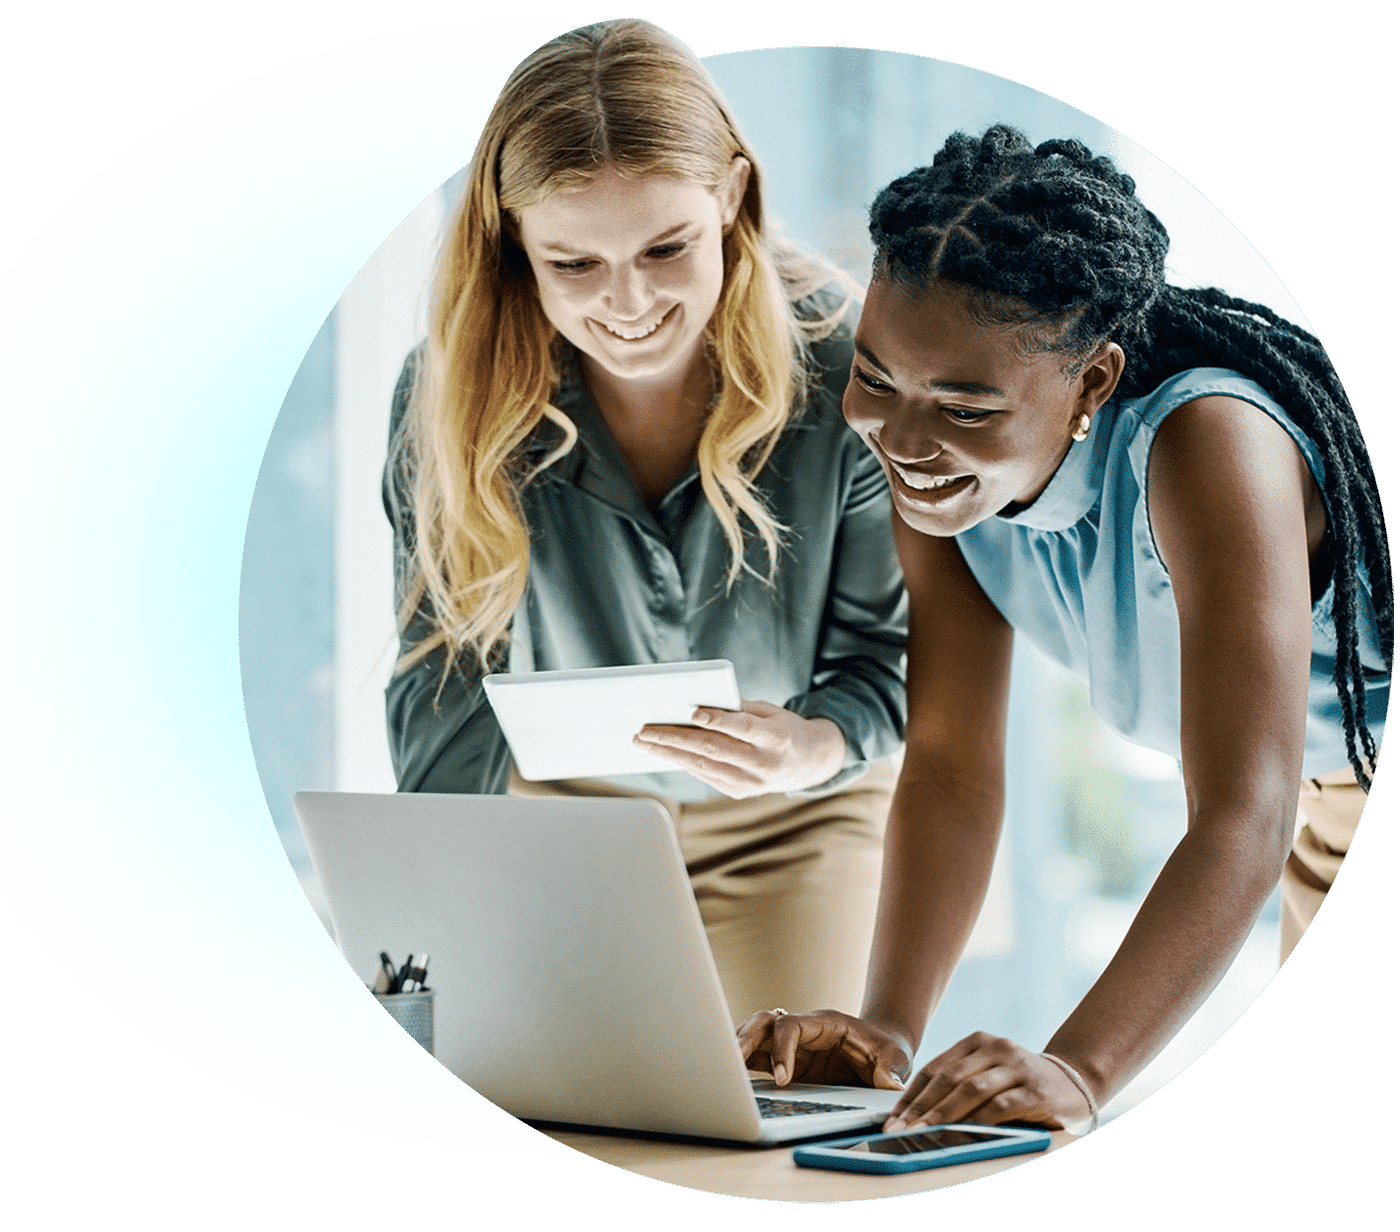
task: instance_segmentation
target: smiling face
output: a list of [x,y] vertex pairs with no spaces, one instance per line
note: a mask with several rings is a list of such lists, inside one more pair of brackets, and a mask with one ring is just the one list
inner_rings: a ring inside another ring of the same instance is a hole
[[1054,352],[1027,353],[1021,328],[979,324],[970,311],[968,293],[955,285],[935,283],[916,299],[886,280],[877,278],[870,287],[856,334],[856,353],[843,405],[845,417],[884,465],[898,514],[911,528],[937,537],[958,534],[1006,508],[1028,505],[1044,490],[1070,447],[1082,414],[1092,416],[1112,392],[1122,369],[1122,350],[1109,342],[1072,376],[1063,374],[1064,355]]
[[551,324],[590,361],[609,375],[623,381],[681,376],[702,356],[704,330],[716,308],[723,285],[723,234],[734,221],[747,181],[748,161],[736,158],[726,179],[715,191],[692,181],[668,177],[628,178],[607,165],[582,189],[557,193],[516,211],[520,240],[533,270],[542,309]]

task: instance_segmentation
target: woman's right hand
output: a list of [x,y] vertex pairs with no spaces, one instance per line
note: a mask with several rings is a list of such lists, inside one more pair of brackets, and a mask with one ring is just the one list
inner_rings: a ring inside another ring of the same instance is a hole
[[913,1045],[896,1030],[833,1010],[794,1013],[768,1010],[753,1014],[738,1027],[738,1043],[750,1070],[771,1072],[778,1087],[796,1081],[821,1084],[864,1085],[886,1089],[902,1089],[911,1069]]

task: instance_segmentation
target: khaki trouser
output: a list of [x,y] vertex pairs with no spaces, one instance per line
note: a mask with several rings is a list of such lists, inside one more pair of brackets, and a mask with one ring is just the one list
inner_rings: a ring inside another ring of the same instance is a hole
[[[757,1010],[780,1007],[792,1010],[833,1008],[856,1014],[861,1006],[879,888],[884,828],[898,771],[889,760],[874,763],[862,777],[824,797],[766,795],[743,801],[722,797],[697,804],[655,796],[672,817],[732,1017],[736,1024]],[[647,795],[593,779],[527,783],[512,772],[510,792],[517,795],[614,796]]]
[[1298,820],[1293,847],[1282,875],[1281,960],[1287,958],[1318,911],[1348,850],[1367,797],[1349,768],[1304,781],[1299,796]]

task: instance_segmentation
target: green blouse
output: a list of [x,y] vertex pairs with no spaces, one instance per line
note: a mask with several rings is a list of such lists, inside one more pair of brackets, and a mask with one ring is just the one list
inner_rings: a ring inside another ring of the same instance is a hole
[[[526,486],[521,499],[531,538],[529,586],[513,617],[511,647],[494,667],[515,672],[725,658],[733,661],[741,697],[771,701],[806,717],[826,717],[840,726],[848,744],[845,770],[812,792],[833,790],[897,748],[903,737],[906,600],[891,533],[889,492],[877,460],[843,421],[840,405],[852,354],[849,323],[809,347],[813,373],[805,405],[793,416],[757,480],[758,491],[787,533],[775,581],[768,584],[766,555],[755,535],[746,536],[752,569],[724,590],[731,551],[692,467],[652,512],[644,503],[632,475],[582,378],[573,348],[560,355],[561,383],[554,402],[579,428],[576,447]],[[392,677],[386,691],[388,735],[399,791],[502,793],[508,784],[509,750],[482,689],[477,665],[464,654],[443,684],[440,651]],[[385,472],[384,501],[395,532],[396,598],[402,600],[412,534],[411,513],[391,461]],[[679,772],[616,779],[687,801],[718,794],[690,775]],[[394,398],[391,443],[407,406],[417,353],[406,364]],[[558,442],[558,428],[545,421],[524,448],[542,453]],[[410,648],[429,626],[421,615],[405,631],[400,645]]]

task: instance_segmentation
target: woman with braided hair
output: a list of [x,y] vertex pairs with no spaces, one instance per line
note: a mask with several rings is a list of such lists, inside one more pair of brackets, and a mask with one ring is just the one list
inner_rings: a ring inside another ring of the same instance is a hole
[[1283,871],[1285,955],[1315,911],[1346,849],[1374,768],[1387,699],[1393,640],[1393,585],[1376,485],[1353,413],[1318,340],[1260,305],[1164,283],[1165,228],[1136,197],[1133,180],[1074,140],[1031,145],[1015,130],[996,126],[979,138],[954,134],[931,164],[890,183],[871,208],[875,271],[859,327],[844,414],[883,465],[894,498],[896,536],[910,597],[907,753],[889,822],[879,913],[863,1015],[757,1013],[740,1028],[745,1055],[780,1081],[846,1079],[897,1088],[970,932],[988,881],[1002,816],[1004,736],[1013,629],[1087,680],[1095,711],[1126,738],[1178,757],[1185,780],[1188,828],[1153,885],[1116,955],[1042,1052],[978,1032],[934,1058],[909,1083],[886,1128],[962,1120],[1095,1126],[1099,1107],[1165,1045],[1223,975]]

